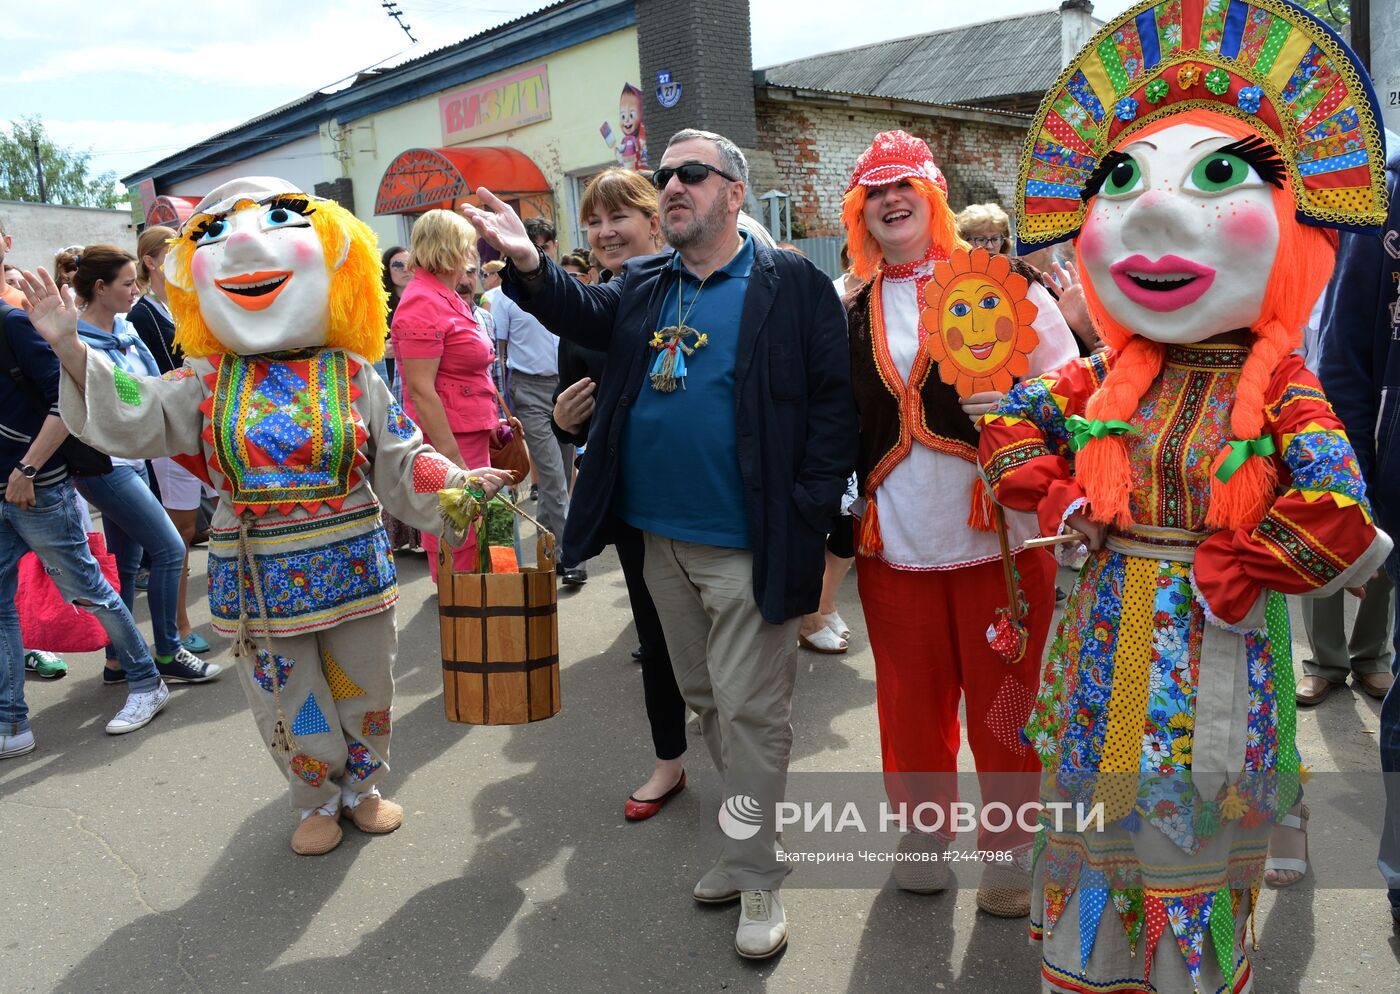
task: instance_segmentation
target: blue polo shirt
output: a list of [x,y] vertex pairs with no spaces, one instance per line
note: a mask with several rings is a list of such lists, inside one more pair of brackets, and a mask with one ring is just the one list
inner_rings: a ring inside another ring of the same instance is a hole
[[671,267],[679,276],[663,300],[657,330],[675,325],[680,314],[685,314],[685,325],[708,335],[708,343],[686,359],[685,385],[668,394],[653,389],[649,377],[632,408],[622,438],[619,517],[636,528],[681,541],[738,549],[752,547],[737,449],[735,370],[742,312],[754,258],[753,242],[745,234],[742,248],[733,259],[702,282],[682,265],[679,253],[672,255]]

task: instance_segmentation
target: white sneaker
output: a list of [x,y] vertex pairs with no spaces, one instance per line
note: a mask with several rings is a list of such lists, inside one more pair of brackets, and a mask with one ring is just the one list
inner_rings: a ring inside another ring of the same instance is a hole
[[15,735],[0,735],[0,759],[14,758],[34,751],[36,743],[31,729]]
[[735,948],[739,955],[747,959],[766,959],[780,952],[787,944],[788,933],[785,912],[777,891],[763,890],[744,890],[741,895],[741,912],[735,938]]
[[143,693],[130,692],[123,707],[106,726],[106,733],[114,735],[128,733],[139,729],[148,724],[169,700],[170,692],[162,681],[155,690]]

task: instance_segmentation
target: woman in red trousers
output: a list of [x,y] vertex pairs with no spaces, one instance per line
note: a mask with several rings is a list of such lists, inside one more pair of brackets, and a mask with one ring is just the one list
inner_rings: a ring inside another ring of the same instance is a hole
[[[952,839],[949,804],[957,799],[955,777],[960,739],[958,704],[964,698],[983,802],[1002,801],[1015,812],[1038,798],[1038,759],[1021,736],[1037,688],[1038,666],[1054,607],[1054,563],[1045,551],[1022,552],[1014,558],[1028,609],[1028,650],[1011,666],[987,642],[987,627],[1007,599],[998,541],[977,469],[977,419],[999,401],[1000,393],[974,393],[961,401],[926,350],[920,317],[935,264],[966,245],[958,236],[945,181],[924,141],[897,130],[880,134],[859,158],[845,198],[843,215],[856,274],[869,283],[848,301],[853,381],[860,417],[857,579],[876,665],[876,685],[886,787],[894,810],[905,804],[906,834],[899,846],[907,857],[942,851]],[[1013,853],[1017,860],[986,871],[977,899],[980,909],[1015,918],[1028,914],[1030,833],[1013,825],[1008,831],[979,830],[978,849]],[[1072,336],[1048,294],[1033,282],[1028,297],[1040,310],[1034,323],[1040,343],[1029,356],[1029,375],[1038,375],[1078,355]],[[948,874],[942,861],[896,861],[895,882],[905,890],[929,894],[945,888]],[[1007,515],[1013,549],[1039,533],[1032,515]]]

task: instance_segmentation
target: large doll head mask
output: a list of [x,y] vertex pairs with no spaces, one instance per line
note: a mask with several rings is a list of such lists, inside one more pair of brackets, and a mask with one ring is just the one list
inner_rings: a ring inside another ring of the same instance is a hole
[[1277,153],[1262,140],[1230,135],[1244,131],[1231,121],[1198,111],[1199,123],[1172,123],[1130,139],[1102,163],[1078,243],[1079,257],[1097,298],[1097,310],[1115,324],[1157,342],[1175,344],[1198,342],[1235,329],[1250,328],[1259,322],[1280,242],[1280,224],[1295,224],[1291,215],[1276,216],[1275,195],[1285,181]]
[[[1350,50],[1320,21],[1284,0],[1151,0],[1137,4],[1098,32],[1070,64],[1040,106],[1023,155],[1016,208],[1022,251],[1077,237],[1087,304],[1100,335],[1120,354],[1085,412],[1093,420],[1127,420],[1160,371],[1167,346],[1198,342],[1242,329],[1250,352],[1241,372],[1229,424],[1235,442],[1252,443],[1264,430],[1263,394],[1279,360],[1300,343],[1302,325],[1331,273],[1334,239],[1321,228],[1373,231],[1385,220],[1384,150],[1374,92]],[[1272,498],[1272,463],[1248,458],[1241,467],[1224,469],[1227,448],[1216,457],[1207,522],[1215,527],[1253,527]],[[1075,469],[1097,519],[1129,525],[1127,445],[1109,434],[1086,443]]]
[[343,347],[372,361],[383,354],[386,306],[374,236],[367,226],[335,202],[317,199],[278,179],[255,177],[226,182],[203,199],[172,244],[165,266],[177,342],[188,355],[205,356],[222,352],[247,355],[326,346]]

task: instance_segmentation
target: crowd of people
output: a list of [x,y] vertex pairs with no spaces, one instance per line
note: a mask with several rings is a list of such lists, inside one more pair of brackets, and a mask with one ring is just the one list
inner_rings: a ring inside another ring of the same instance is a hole
[[[686,712],[696,715],[724,796],[752,798],[769,819],[785,793],[799,655],[846,653],[855,635],[836,608],[851,563],[872,656],[884,786],[894,805],[953,804],[963,709],[984,803],[1097,802],[1112,823],[1102,832],[980,828],[976,848],[1009,854],[983,874],[975,902],[985,914],[1030,920],[1048,991],[1098,990],[1121,977],[1160,990],[1245,989],[1251,974],[1242,936],[1261,882],[1288,887],[1307,873],[1307,826],[1294,707],[1317,705],[1347,679],[1382,705],[1382,769],[1400,770],[1400,699],[1394,691],[1395,467],[1394,257],[1370,230],[1328,231],[1307,219],[1265,127],[1189,103],[1113,140],[1070,201],[1028,186],[1011,216],[995,203],[955,206],[928,144],[902,131],[881,132],[852,164],[842,208],[847,268],[835,280],[746,216],[748,161],[727,137],[691,128],[673,135],[653,173],[608,168],[582,192],[578,220],[589,247],[561,256],[550,220],[519,215],[485,188],[462,211],[432,210],[416,219],[408,246],[383,250],[350,213],[273,180],[237,180],[209,194],[183,229],[147,228],[136,245],[64,248],[50,273],[6,273],[0,388],[1,759],[33,751],[23,675],[62,676],[65,664],[42,645],[21,646],[14,608],[20,555],[35,551],[65,601],[93,612],[109,637],[104,681],[129,685],[109,733],[138,730],[168,703],[167,681],[208,682],[221,672],[186,612],[189,548],[208,531],[211,614],[232,645],[259,731],[289,780],[296,852],[316,856],[341,841],[340,817],[375,835],[395,830],[404,814],[385,797],[395,643],[393,549],[425,549],[430,569],[474,570],[481,535],[443,527],[435,495],[451,485],[530,494],[541,526],[559,537],[559,581],[582,587],[590,560],[615,546],[628,592],[654,755],[650,772],[627,773],[626,820],[650,820],[686,787]],[[788,943],[780,838],[762,831],[725,837],[715,863],[691,888],[698,903],[739,903],[736,952],[764,960]],[[899,841],[894,884],[917,895],[946,890],[952,831],[909,829]],[[503,423],[524,434],[530,478],[489,468]],[[338,531],[349,571],[297,572],[321,531]],[[1301,595],[1311,653],[1295,686],[1285,595]],[[1393,914],[1400,923],[1400,824],[1387,820],[1381,850]],[[305,292],[237,276],[262,257],[304,277]],[[118,584],[106,580],[89,543],[88,505],[100,513]],[[304,422],[279,416],[304,401],[315,417],[338,418],[305,454]],[[1388,228],[1396,227],[1400,142],[1390,135]],[[1190,212],[1223,198],[1239,221],[1216,229]],[[143,578],[152,631],[149,648],[132,615]],[[1011,649],[986,624],[995,604],[1007,604]],[[1052,546],[1080,568],[1060,591]],[[1363,600],[1351,639],[1343,623],[1347,591]],[[1151,955],[1196,936],[1196,957]],[[1379,225],[1383,200],[1349,227]]]

